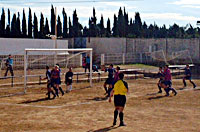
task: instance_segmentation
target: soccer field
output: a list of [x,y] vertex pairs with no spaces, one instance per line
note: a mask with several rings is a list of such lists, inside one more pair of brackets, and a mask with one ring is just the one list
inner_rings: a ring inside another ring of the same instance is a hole
[[[0,98],[0,131],[5,132],[21,132],[25,131],[36,132],[65,132],[105,132],[109,131],[114,132],[200,132],[200,90],[198,86],[200,85],[199,80],[194,80],[198,87],[194,90],[188,82],[188,87],[182,89],[183,85],[181,79],[173,79],[173,87],[179,91],[176,97],[171,92],[169,97],[165,97],[165,94],[157,94],[158,90],[156,84],[158,80],[156,79],[138,79],[136,80],[128,80],[130,92],[127,96],[127,102],[124,113],[124,120],[127,126],[123,127],[118,127],[119,119],[117,123],[116,127],[112,127],[114,106],[113,103],[109,103],[104,97],[103,82],[98,83],[94,83],[93,87],[80,89],[78,88],[89,84],[85,83],[80,83],[73,86],[75,90],[60,97],[53,100],[46,100],[46,92],[45,85],[35,86],[34,90],[29,90],[27,94]],[[65,89],[64,85],[62,89]]]

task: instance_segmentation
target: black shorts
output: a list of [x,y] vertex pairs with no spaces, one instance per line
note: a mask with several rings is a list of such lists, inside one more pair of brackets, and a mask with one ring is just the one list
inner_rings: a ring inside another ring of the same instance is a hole
[[126,96],[124,95],[114,95],[114,102],[115,106],[119,106],[124,107],[126,103]]
[[190,76],[183,77],[187,80],[191,80],[192,79],[191,76]]
[[113,84],[113,78],[108,78],[105,83],[108,84]]
[[172,85],[172,81],[170,81],[162,80],[161,83],[167,86],[171,87]]
[[72,80],[71,79],[67,79],[65,83],[68,85],[71,85],[72,84]]

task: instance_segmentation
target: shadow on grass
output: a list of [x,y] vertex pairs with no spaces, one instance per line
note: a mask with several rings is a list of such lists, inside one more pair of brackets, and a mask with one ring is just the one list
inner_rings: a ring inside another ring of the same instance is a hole
[[108,126],[110,127],[103,128],[96,130],[90,130],[86,132],[107,132],[112,130],[115,129],[119,128],[119,126],[116,127],[112,126]]
[[51,100],[52,100],[54,99],[43,98],[39,98],[41,99],[32,100],[28,100],[17,104],[26,104],[39,102]]
[[160,99],[166,97],[170,97],[168,96],[158,96],[154,97],[149,97],[148,100],[156,99]]
[[95,101],[103,101],[108,99],[108,97],[95,97],[91,99],[87,99],[85,100],[89,100],[92,101],[90,100]]
[[145,94],[148,96],[156,95],[160,93],[157,92],[155,93]]

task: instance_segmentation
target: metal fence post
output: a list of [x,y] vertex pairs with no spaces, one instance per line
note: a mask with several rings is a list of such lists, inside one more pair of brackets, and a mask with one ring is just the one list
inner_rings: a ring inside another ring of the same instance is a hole
[[103,54],[101,54],[101,65],[105,65],[105,55]]

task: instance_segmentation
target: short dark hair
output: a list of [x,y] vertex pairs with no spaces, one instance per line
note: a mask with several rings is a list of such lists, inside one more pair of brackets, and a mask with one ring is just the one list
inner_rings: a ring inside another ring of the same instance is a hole
[[59,66],[58,62],[56,65]]
[[120,70],[120,67],[118,66],[115,68],[118,70]]
[[49,69],[49,66],[46,66],[46,69]]
[[124,77],[124,73],[119,73],[119,78],[122,80]]
[[170,66],[168,65],[164,65],[168,68]]
[[109,65],[113,67],[113,64],[111,64]]
[[11,54],[7,55],[10,56],[11,56]]

